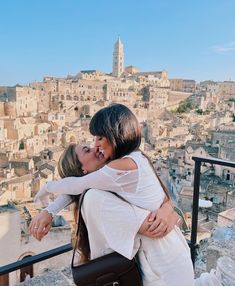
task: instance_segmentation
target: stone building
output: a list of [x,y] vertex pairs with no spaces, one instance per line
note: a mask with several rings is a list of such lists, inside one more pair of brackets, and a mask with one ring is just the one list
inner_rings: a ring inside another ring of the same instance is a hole
[[125,68],[125,73],[127,76],[130,75],[134,74],[139,72],[138,68],[133,66],[128,66],[126,67]]
[[203,110],[201,111],[212,110],[219,110],[220,106],[218,105],[219,101],[219,95],[214,92],[209,92],[207,91],[206,93],[201,96],[199,104],[199,109]]
[[149,112],[155,114],[159,110],[161,110],[167,107],[168,103],[169,89],[167,88],[162,88],[151,86],[149,89]]
[[16,201],[27,201],[31,199],[31,192],[32,178],[32,174],[28,174],[18,177],[13,177],[9,179],[5,179],[3,183],[2,184],[11,195],[11,200]]
[[235,205],[235,190],[233,189],[234,190],[229,190],[227,194],[227,208],[229,209],[234,207]]
[[167,109],[169,110],[173,110],[173,111],[177,109],[180,103],[185,101],[191,94],[192,93],[184,92],[174,91],[170,90],[168,94],[168,102]]
[[34,170],[34,163],[32,158],[28,159],[30,158],[19,159],[13,158],[10,160],[11,168],[14,168],[14,171],[17,176],[20,176],[25,175],[30,173],[32,174]]
[[15,140],[21,140],[27,137],[33,137],[35,134],[35,119],[31,117],[25,117],[23,118],[21,117],[13,119],[7,118],[4,119],[4,126],[6,135],[6,139]]
[[235,206],[234,208],[228,209],[225,211],[219,213],[218,216],[218,226],[221,227],[231,227],[235,222]]
[[139,83],[139,87],[142,88],[146,86],[152,86],[164,88],[169,88],[170,86],[170,82],[168,78],[168,72],[165,70],[161,71],[142,72],[135,73],[131,76],[129,76],[130,79],[134,79]]
[[193,195],[193,187],[188,186],[184,186],[179,193],[179,200],[178,202],[180,207],[184,213],[186,212],[190,212],[192,211]]
[[[223,131],[216,131],[212,132],[212,144],[215,146],[219,146],[219,151],[218,158],[231,161],[235,161],[235,131],[225,130]],[[234,168],[230,167],[216,165],[215,168],[215,173],[222,178],[233,187],[235,187],[235,172]]]
[[52,91],[48,86],[48,82],[34,82],[30,84],[30,88],[31,87],[38,92],[38,100],[37,104],[38,104],[37,108],[37,112],[39,113],[43,112],[47,112],[50,110],[51,106],[51,99]]
[[181,79],[170,79],[170,89],[173,91],[186,92],[191,93],[195,93],[196,89],[196,82],[195,80]]
[[0,141],[4,141],[6,138],[6,130],[4,126],[4,119],[0,119]]
[[[0,233],[0,264],[4,265],[18,261],[30,256],[38,254],[66,244],[71,242],[71,234],[70,227],[67,225],[59,227],[54,227],[46,237],[40,242],[29,235],[25,226],[25,221],[21,219],[20,212],[16,209],[6,206],[4,207],[0,207],[0,222],[1,226]],[[71,253],[67,253],[30,266],[25,269],[21,269],[2,276],[0,276],[0,285],[4,286],[8,285],[13,286],[24,280],[24,270],[30,273],[31,277],[35,276],[41,273],[45,268],[49,268],[53,265],[54,268],[60,268],[65,265],[69,265],[71,258]]]
[[4,102],[0,102],[0,117],[6,116],[5,115],[5,109]]
[[194,161],[192,159],[193,156],[198,157],[217,157],[218,155],[219,148],[217,147],[213,147],[204,143],[200,143],[188,142],[187,143],[185,147],[185,163],[192,166],[194,165]]
[[225,82],[220,82],[218,83],[219,93],[222,97],[227,99],[231,98],[235,98],[235,82],[233,81],[223,81]]
[[15,105],[15,113],[10,115],[18,117],[23,116],[31,116],[32,114],[36,114],[38,111],[38,106],[39,92],[37,89],[27,86],[17,86],[13,88],[9,87],[5,87],[5,91],[0,92],[0,101],[8,103],[9,102],[14,103]]

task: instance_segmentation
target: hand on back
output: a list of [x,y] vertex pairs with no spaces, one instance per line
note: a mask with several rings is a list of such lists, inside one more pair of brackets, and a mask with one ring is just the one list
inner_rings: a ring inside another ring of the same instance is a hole
[[139,234],[152,238],[159,238],[163,237],[169,233],[177,224],[179,220],[179,215],[175,212],[170,204],[171,203],[165,202],[162,206],[162,207],[157,210],[150,213],[148,217],[147,217],[139,230]]

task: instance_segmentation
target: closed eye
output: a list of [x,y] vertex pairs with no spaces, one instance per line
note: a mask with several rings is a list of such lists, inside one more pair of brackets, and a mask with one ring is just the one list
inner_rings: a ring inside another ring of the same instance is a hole
[[84,146],[82,150],[86,153],[89,153],[90,151],[90,147]]

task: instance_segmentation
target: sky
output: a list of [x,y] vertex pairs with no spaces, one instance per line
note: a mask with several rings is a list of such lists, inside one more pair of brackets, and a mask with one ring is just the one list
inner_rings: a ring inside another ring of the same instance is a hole
[[170,78],[178,78],[193,79],[197,81],[210,80],[220,81],[229,80],[235,81],[235,0],[102,0],[8,0],[0,2],[0,85],[12,86],[16,84],[26,85],[34,81],[42,81],[44,76],[65,77],[69,74],[74,75],[83,70],[96,69],[108,73],[112,72],[112,55],[115,42],[119,35],[124,45],[125,61],[125,66],[134,65],[141,71],[156,71],[167,70]]

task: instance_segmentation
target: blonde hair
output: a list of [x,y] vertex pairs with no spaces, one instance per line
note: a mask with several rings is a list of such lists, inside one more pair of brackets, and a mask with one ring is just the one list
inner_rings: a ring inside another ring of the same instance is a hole
[[79,177],[84,175],[84,173],[82,169],[82,165],[75,151],[76,144],[70,144],[64,151],[61,156],[58,163],[58,172],[61,178],[69,177],[74,176]]
[[[70,144],[64,151],[60,157],[58,164],[58,171],[61,178],[69,177],[71,176],[80,177],[85,175],[82,169],[82,165],[75,151],[76,144]],[[76,246],[81,255],[81,261],[85,262],[89,260],[90,258],[90,249],[87,229],[84,221],[82,217],[81,218],[80,217],[81,221],[79,232],[79,238],[77,246]],[[80,195],[73,195],[73,200],[75,204],[74,209],[74,218],[77,223],[78,217],[78,206]]]

